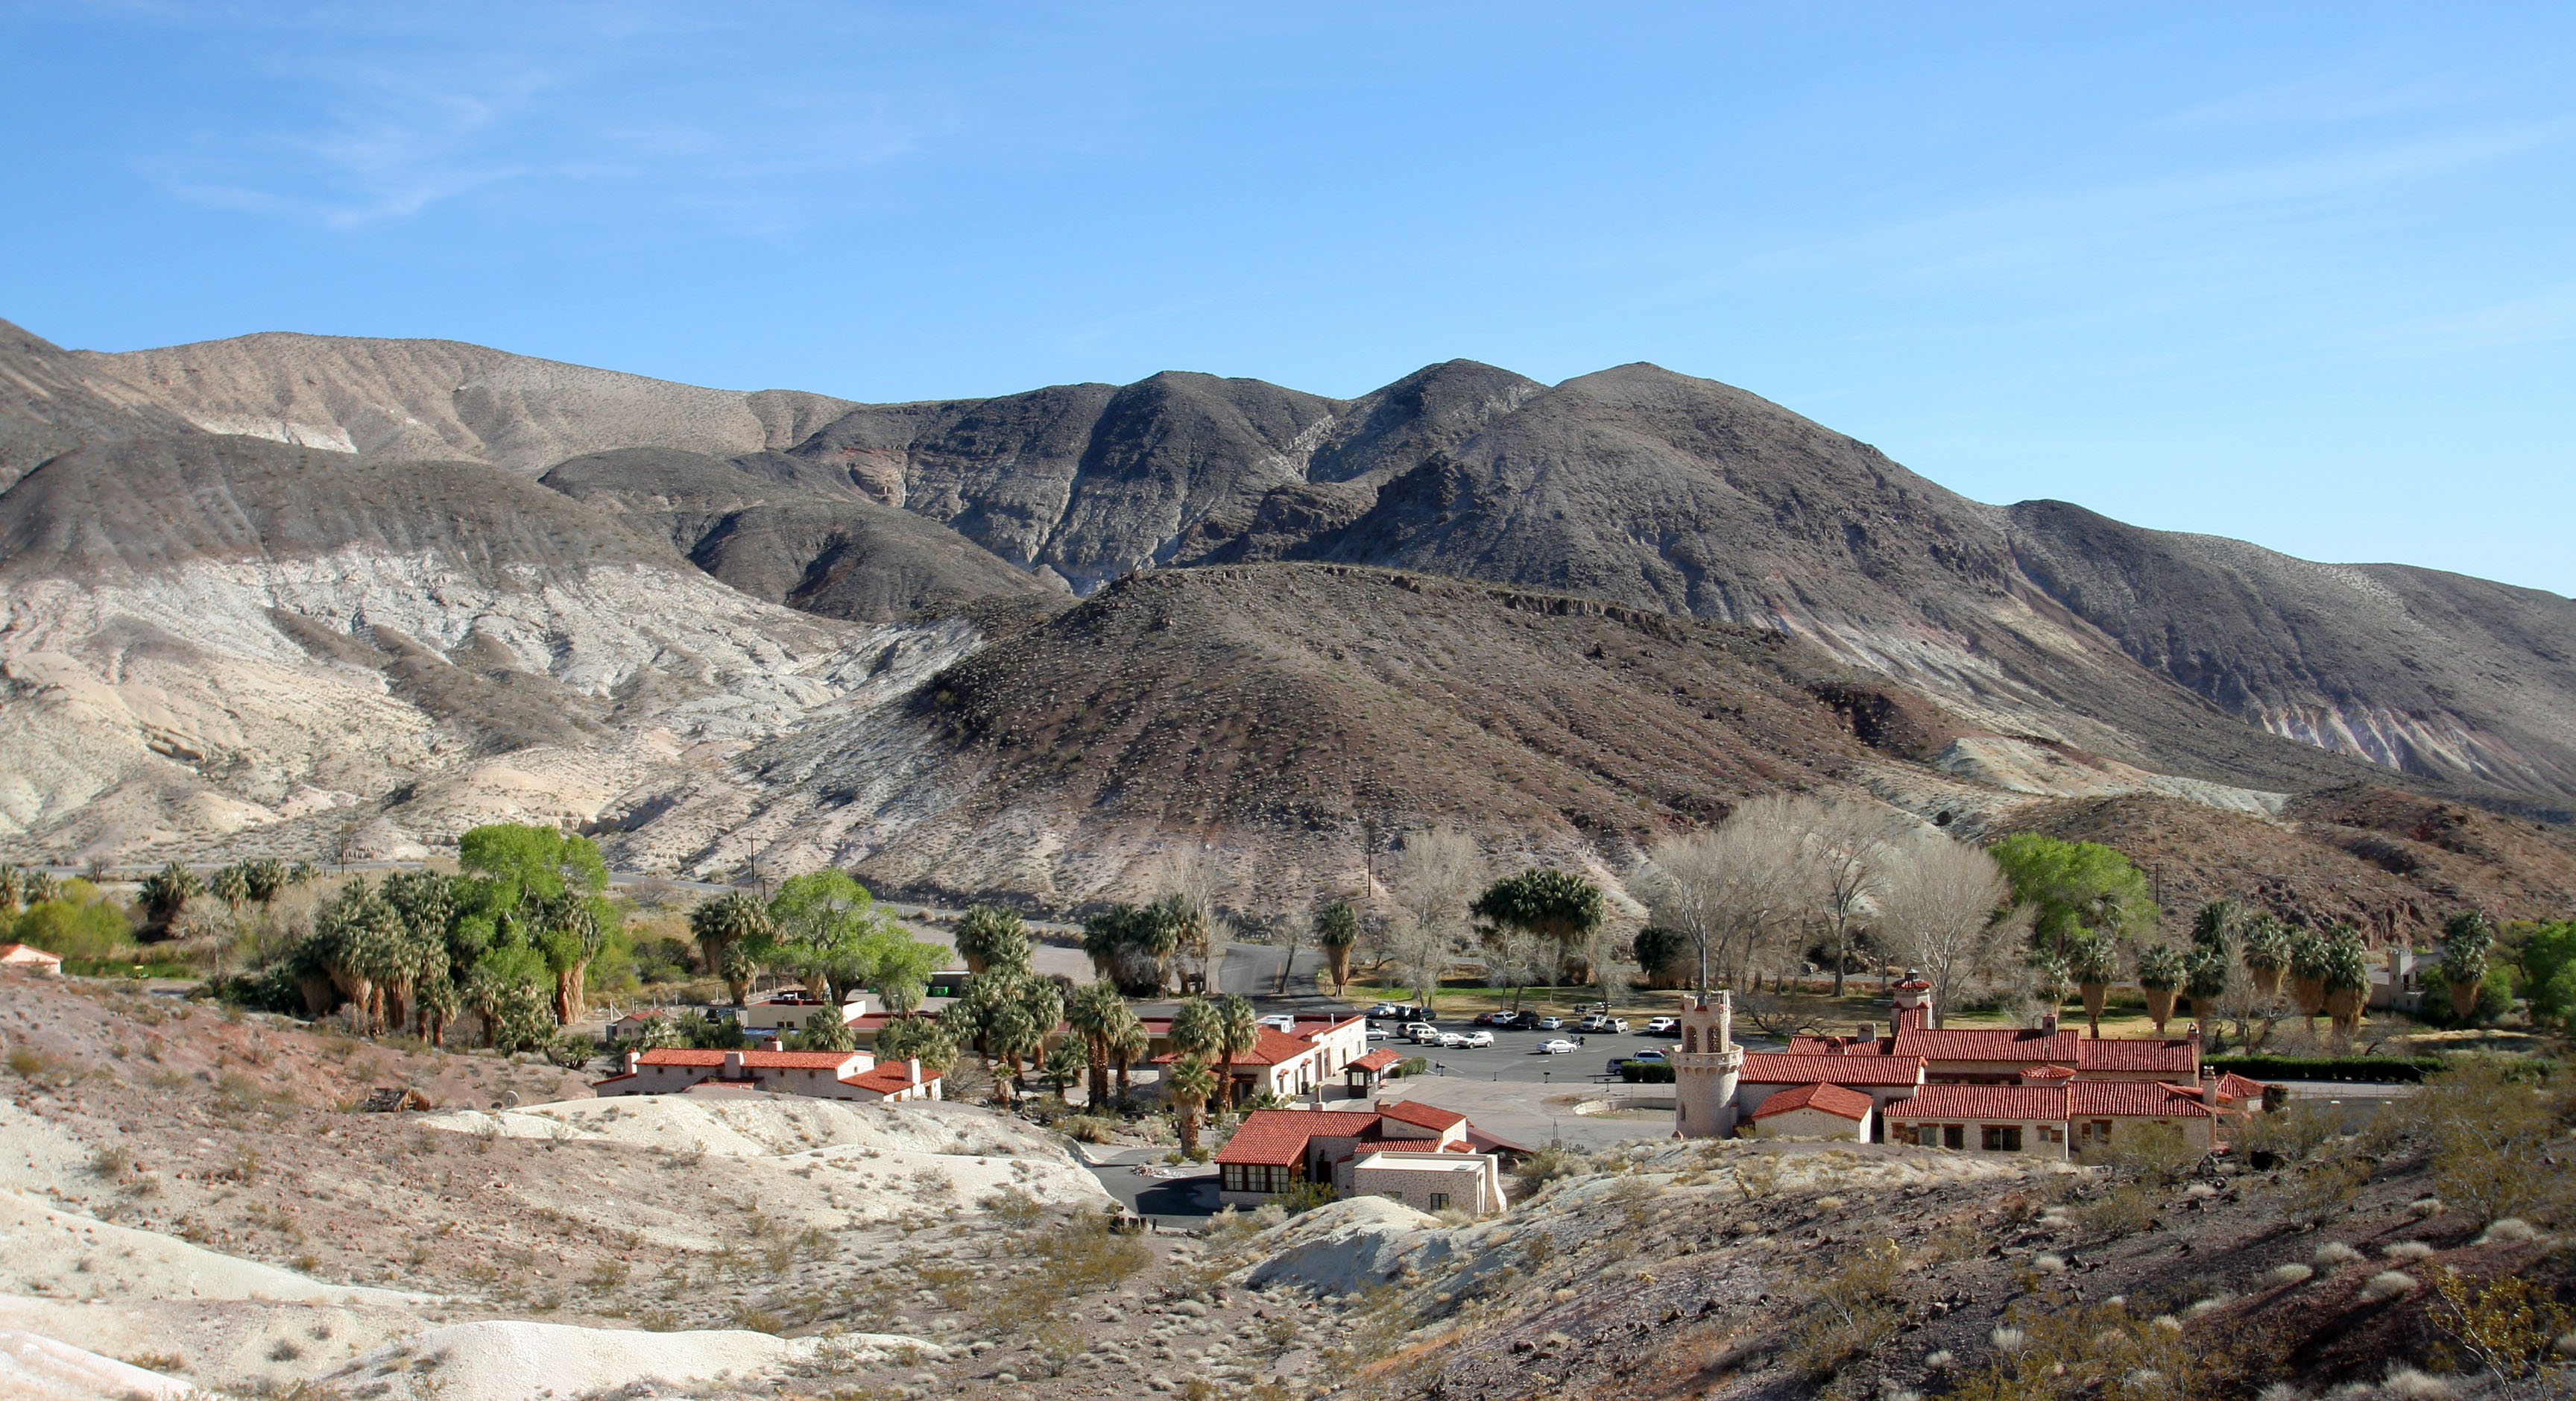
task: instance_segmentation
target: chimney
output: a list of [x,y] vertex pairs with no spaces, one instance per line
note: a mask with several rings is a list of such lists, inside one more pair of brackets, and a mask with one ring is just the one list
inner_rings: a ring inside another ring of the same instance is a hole
[[1716,1043],[1710,1050],[1721,1053],[1734,1049],[1731,1033],[1732,1011],[1732,990],[1720,990],[1713,995],[1717,1014],[1716,1025]]
[[2202,1103],[2214,1110],[2219,1107],[2221,1098],[2219,1077],[2215,1071],[2206,1069],[2201,1072],[2200,1091]]
[[738,1080],[747,1077],[744,1052],[737,1050],[724,1052],[723,1078]]
[[1871,1023],[1857,1023],[1855,1040],[1859,1043],[1872,1043],[1876,1041],[1875,1026]]
[[908,1067],[909,1083],[916,1086],[920,1085],[923,1081],[921,1063],[918,1057],[909,1058],[907,1063]]
[[758,1049],[769,1052],[775,1052],[782,1049],[782,1039],[778,1032],[774,1029],[765,1033],[762,1037]]
[[2040,1018],[2039,1030],[2046,1035],[2056,1035],[2059,1029],[2059,1012],[2055,1009],[2050,1009],[2042,1014]]
[[638,1072],[639,1057],[638,1053],[630,1050],[624,1054],[623,1059],[624,1074],[632,1075]]

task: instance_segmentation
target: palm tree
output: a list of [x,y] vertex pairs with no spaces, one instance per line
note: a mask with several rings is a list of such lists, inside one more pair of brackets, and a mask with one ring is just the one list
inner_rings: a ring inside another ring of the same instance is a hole
[[[766,942],[773,929],[766,909],[749,891],[733,890],[697,906],[689,916],[692,935],[699,945],[709,971],[725,981],[736,1006],[742,1005],[758,966],[745,946]],[[741,959],[727,957],[735,948],[744,948]]]
[[1130,1095],[1129,1067],[1131,1063],[1144,1057],[1150,1049],[1150,1038],[1142,1022],[1130,1011],[1125,1013],[1109,1043],[1109,1047],[1116,1071],[1117,1095],[1122,1104]]
[[2069,945],[2068,968],[2081,993],[2092,1036],[2099,1040],[2099,1021],[2106,1004],[2108,986],[2118,978],[2119,962],[2117,945],[2109,935],[2086,931],[2075,935]]
[[460,1011],[460,997],[454,981],[443,973],[438,978],[423,983],[416,1002],[423,1037],[433,1047],[443,1047],[446,1030]]
[[2241,960],[2246,968],[2254,991],[2267,1000],[2278,997],[2284,972],[2290,967],[2293,951],[2292,931],[2269,912],[2260,912],[2243,921]]
[[2325,978],[2332,947],[2327,939],[2314,930],[2302,929],[2294,932],[2290,944],[2289,975],[2299,1010],[2312,1026],[2314,1017],[2324,1012],[2326,1003]]
[[284,862],[274,858],[258,858],[242,864],[241,868],[246,882],[248,898],[266,906],[287,886],[288,869]]
[[1066,1017],[1075,1032],[1083,1038],[1088,1052],[1089,1083],[1088,1096],[1090,1106],[1095,1109],[1107,1103],[1109,1095],[1109,1063],[1110,1041],[1124,1017],[1130,1015],[1127,1004],[1113,983],[1103,978],[1081,986],[1068,1001]]
[[1173,1050],[1177,1054],[1196,1054],[1203,1057],[1220,1052],[1223,1040],[1222,1014],[1215,1005],[1203,998],[1192,997],[1176,1005],[1169,1032]]
[[13,864],[0,864],[0,914],[16,913],[21,907],[25,892],[24,874],[20,868]]
[[2442,955],[2440,967],[2456,1017],[2465,1024],[2476,1012],[2482,987],[2489,970],[2489,958],[2493,944],[2492,926],[2481,912],[2470,910],[2453,914],[2445,922],[2441,945]]
[[1239,994],[1228,994],[1217,1003],[1222,1033],[1220,1045],[1223,1071],[1222,1107],[1230,1112],[1235,1104],[1238,1086],[1230,1068],[1237,1057],[1251,1053],[1259,1047],[1261,1028],[1256,1010],[1249,999]]
[[174,860],[140,882],[140,893],[145,907],[148,927],[165,932],[188,899],[205,892],[205,884],[192,870]]
[[[605,945],[606,933],[590,900],[569,889],[558,896],[527,901],[530,928],[557,981],[552,1002],[558,1027],[578,1021],[586,1005],[586,971]],[[728,947],[728,955],[741,944]]]
[[1589,938],[1601,925],[1606,910],[1600,889],[1586,879],[1552,868],[1533,868],[1491,884],[1470,908],[1470,913],[1496,927],[1525,931],[1557,946],[1559,979],[1571,977],[1570,962],[1576,942]]
[[2369,987],[2368,959],[2360,932],[2348,924],[2337,924],[2327,942],[2319,977],[2323,1004],[2336,1030],[2348,1036],[2358,1030]]
[[1315,942],[1326,953],[1338,996],[1346,989],[1352,949],[1360,937],[1361,927],[1357,912],[1347,900],[1335,900],[1326,905],[1318,914],[1315,926]]
[[240,863],[220,867],[206,882],[208,891],[229,906],[237,909],[250,898],[250,884],[247,871]]
[[1165,1077],[1167,1091],[1175,1110],[1176,1124],[1181,1150],[1185,1155],[1196,1157],[1199,1151],[1200,1110],[1217,1088],[1216,1076],[1205,1059],[1196,1053],[1181,1056],[1170,1064]]
[[854,1035],[838,1006],[826,1006],[815,1011],[806,1019],[803,1030],[796,1036],[796,1050],[848,1052],[856,1047]]
[[892,1020],[879,1032],[872,1049],[879,1064],[889,1064],[918,1058],[926,1074],[943,1075],[955,1066],[959,1053],[956,1037],[942,1024],[929,1018],[907,1018]]
[[2140,951],[2137,961],[2137,979],[2144,994],[2148,1012],[2157,1035],[2163,1035],[2174,1010],[2176,994],[2188,977],[2189,971],[2184,954],[2169,945],[2155,942]]
[[970,972],[980,976],[991,966],[1026,967],[1029,961],[1030,945],[1023,921],[1016,912],[1000,906],[978,905],[965,912],[955,928],[955,946]]

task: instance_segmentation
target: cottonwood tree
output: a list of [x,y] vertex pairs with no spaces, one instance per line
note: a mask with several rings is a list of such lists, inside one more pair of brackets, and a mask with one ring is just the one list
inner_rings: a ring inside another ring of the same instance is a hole
[[1156,884],[1162,895],[1157,903],[1175,933],[1175,954],[1185,965],[1197,964],[1202,990],[1209,995],[1217,995],[1226,943],[1232,931],[1218,909],[1220,871],[1198,844],[1180,846],[1165,857]]
[[1721,978],[1740,984],[1753,966],[1768,956],[1800,906],[1812,801],[1776,794],[1747,801],[1715,828],[1659,842],[1641,879],[1653,924],[1680,931],[1690,942],[1696,967],[1696,986],[1704,996]]
[[2113,940],[2152,931],[2159,914],[2144,876],[2123,852],[2094,842],[2068,842],[2032,833],[2017,833],[1996,843],[1990,850],[2013,884],[2016,905],[2030,908],[2034,945],[2073,962],[2077,940],[2089,933]]
[[1896,815],[1875,801],[1853,799],[1820,805],[1807,825],[1806,845],[1818,916],[1832,952],[1834,996],[1843,996],[1858,923],[1885,889],[1889,839],[1895,831]]
[[1394,914],[1389,929],[1389,950],[1399,972],[1425,1006],[1436,995],[1442,975],[1464,948],[1468,933],[1468,906],[1486,881],[1484,858],[1472,838],[1453,829],[1433,829],[1406,836],[1389,883]]
[[2001,915],[2011,898],[2011,888],[1999,865],[1983,849],[1934,833],[1923,833],[1890,847],[1885,867],[1886,885],[1880,896],[1878,932],[1893,954],[1931,983],[1933,1023],[1939,1027],[1971,987],[1991,981],[1999,954],[2019,930]]

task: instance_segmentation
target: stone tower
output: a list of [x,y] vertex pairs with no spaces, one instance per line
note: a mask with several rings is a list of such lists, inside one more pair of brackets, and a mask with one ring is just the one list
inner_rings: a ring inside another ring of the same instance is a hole
[[1745,1052],[1732,1041],[1732,993],[1722,990],[1704,997],[1685,997],[1680,1016],[1682,1043],[1674,1057],[1676,1098],[1676,1137],[1731,1137],[1738,1117],[1735,1100]]

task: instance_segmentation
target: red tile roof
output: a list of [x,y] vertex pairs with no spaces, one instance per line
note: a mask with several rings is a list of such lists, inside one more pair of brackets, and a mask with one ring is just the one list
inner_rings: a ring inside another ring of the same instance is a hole
[[[1316,1051],[1318,1044],[1303,1037],[1280,1032],[1274,1028],[1265,1027],[1260,1030],[1260,1042],[1252,1051],[1237,1053],[1232,1058],[1232,1064],[1238,1067],[1277,1065]],[[1176,1060],[1178,1053],[1167,1053],[1154,1058],[1154,1064],[1165,1064]]]
[[2078,1116],[2127,1117],[2208,1117],[2211,1111],[2201,1102],[2197,1088],[2150,1081],[2123,1081],[2077,1080],[2069,1084],[2071,1114]]
[[1892,1120],[1955,1119],[2062,1121],[2080,1117],[2206,1117],[2209,1113],[2192,1088],[2156,1082],[2091,1081],[2078,1079],[2059,1085],[1927,1085],[1911,1098],[1890,1103],[1887,1116]]
[[1797,1055],[1885,1055],[1894,1053],[1894,1039],[1890,1037],[1864,1039],[1853,1037],[1814,1035],[1795,1035],[1790,1038],[1786,1053]]
[[1437,1131],[1443,1131],[1466,1122],[1467,1118],[1464,1114],[1434,1106],[1407,1101],[1379,1104],[1378,1111],[1383,1117]]
[[2261,1098],[2267,1088],[2264,1083],[2230,1071],[2218,1079],[2219,1093],[2226,1098],[2240,1100]]
[[39,963],[58,964],[63,961],[59,955],[22,943],[13,942],[0,945],[0,960]]
[[2178,1073],[2197,1073],[2198,1043],[2188,1039],[2087,1039],[2082,1042],[2081,1057],[2075,1062],[2082,1070]]
[[1745,1055],[1738,1083],[1791,1085],[1823,1082],[1844,1085],[1916,1085],[1922,1081],[1923,1061],[1910,1057],[1856,1057],[1775,1053],[1749,1053]]
[[2077,1075],[2077,1071],[2069,1067],[2053,1064],[2041,1064],[2022,1067],[2020,1074],[2024,1082],[2035,1083],[2060,1082],[2072,1079]]
[[[865,1057],[865,1052],[747,1050],[739,1053],[748,1069],[838,1069],[856,1056]],[[728,1051],[684,1048],[663,1048],[640,1052],[638,1065],[705,1067],[716,1068],[723,1067]]]
[[1919,1056],[1931,1061],[2039,1061],[2080,1065],[2082,1034],[2069,1028],[2052,1033],[2030,1028],[1972,1029],[1902,1030],[1894,1038],[1893,1054]]
[[[894,1094],[912,1087],[910,1067],[907,1062],[891,1062],[855,1076],[842,1077],[841,1083],[862,1089],[885,1094]],[[924,1070],[921,1083],[925,1085],[936,1084],[941,1078],[937,1073]]]
[[1350,1063],[1346,1068],[1367,1071],[1383,1070],[1401,1062],[1405,1057],[1399,1052],[1390,1048],[1380,1048]]
[[1926,1086],[1909,1099],[1893,1101],[1887,1109],[1889,1120],[1944,1119],[1971,1119],[2041,1121],[2063,1121],[2067,1119],[2068,1089],[2063,1086],[2020,1086],[1934,1084]]
[[1381,1116],[1372,1112],[1263,1109],[1250,1112],[1214,1160],[1219,1163],[1285,1166],[1303,1162],[1309,1140],[1315,1137],[1365,1137],[1376,1125]]
[[1870,1096],[1836,1085],[1825,1083],[1810,1083],[1777,1092],[1765,1098],[1751,1116],[1756,1119],[1804,1108],[1812,1108],[1858,1122],[1865,1119],[1874,1102]]

